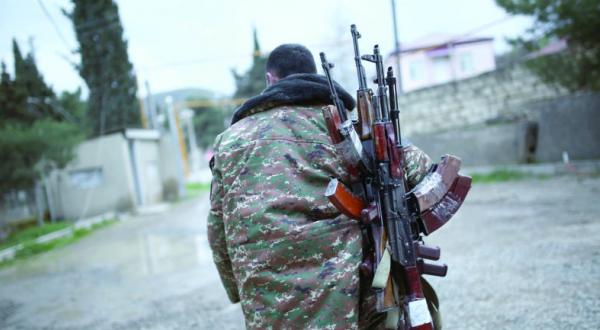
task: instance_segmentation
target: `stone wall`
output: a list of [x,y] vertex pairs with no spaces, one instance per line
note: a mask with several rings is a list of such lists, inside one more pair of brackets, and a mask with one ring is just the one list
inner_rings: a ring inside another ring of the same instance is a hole
[[525,106],[533,102],[552,99],[567,94],[566,90],[548,85],[542,82],[522,64],[509,66],[471,78],[437,86],[427,88],[404,94],[399,100],[402,122],[403,133],[410,135],[437,132],[475,125],[502,117],[519,116]]
[[504,121],[497,121],[492,124],[478,124],[431,133],[413,134],[409,139],[436,160],[442,155],[448,153],[461,157],[465,166],[498,165],[532,162],[555,162],[562,161],[563,152],[568,153],[570,159],[578,160],[585,159],[600,159],[600,93],[580,93],[527,103],[519,106],[520,116]]

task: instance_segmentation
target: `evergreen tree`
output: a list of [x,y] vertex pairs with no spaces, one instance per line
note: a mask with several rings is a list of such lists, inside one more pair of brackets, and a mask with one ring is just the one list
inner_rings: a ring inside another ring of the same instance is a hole
[[535,23],[529,30],[526,36],[511,41],[518,49],[522,48],[531,51],[537,51],[552,41],[563,40],[567,42],[568,50],[559,53],[541,57],[527,63],[529,67],[545,81],[558,84],[573,90],[600,90],[600,8],[598,0],[583,0],[573,1],[551,0],[496,0],[497,4],[512,14],[533,16]]
[[82,93],[80,87],[74,92],[63,91],[60,95],[57,101],[57,106],[61,107],[62,110],[64,110],[71,121],[78,123],[85,130],[89,129],[88,121],[86,117],[87,109],[87,105],[86,101],[82,99],[81,94]]
[[26,122],[31,122],[34,118],[27,112],[26,103],[26,95],[23,91],[16,88],[14,82],[6,71],[6,66],[4,62],[2,62],[1,67],[0,90],[0,116],[2,121],[15,120]]
[[94,135],[99,135],[109,132],[129,127],[141,127],[140,105],[137,96],[137,85],[133,67],[128,57],[127,44],[123,37],[123,30],[120,20],[117,6],[113,0],[73,0],[74,6],[73,12],[67,14],[73,22],[77,38],[80,46],[81,64],[78,68],[90,91],[88,106],[89,121]]
[[82,140],[83,136],[80,127],[64,119],[55,108],[54,94],[51,88],[46,85],[36,66],[33,53],[23,57],[17,43],[13,42],[13,47],[15,62],[15,79],[11,79],[10,75],[6,72],[6,66],[2,62],[0,81],[0,179],[0,193],[4,193],[12,190],[30,188],[38,179],[47,166],[63,167],[72,159],[74,146]]
[[195,114],[193,118],[194,129],[196,134],[196,138],[198,146],[205,150],[212,146],[217,135],[221,133],[225,128],[225,114],[223,110],[215,105],[214,106],[194,107],[194,112]]
[[247,72],[241,75],[234,70],[232,70],[236,85],[236,91],[233,96],[233,98],[248,98],[260,94],[266,87],[265,73],[266,67],[267,57],[262,54],[261,52],[256,29],[254,29],[253,34],[254,41],[253,64]]
[[28,53],[26,57],[23,57],[18,44],[13,38],[13,54],[15,63],[15,78],[14,82],[15,88],[18,92],[27,96],[25,100],[27,113],[30,120],[38,119],[44,117],[48,117],[60,120],[62,116],[54,111],[52,104],[57,101],[55,95],[50,87],[46,85],[42,76],[37,68],[34,57],[33,52]]

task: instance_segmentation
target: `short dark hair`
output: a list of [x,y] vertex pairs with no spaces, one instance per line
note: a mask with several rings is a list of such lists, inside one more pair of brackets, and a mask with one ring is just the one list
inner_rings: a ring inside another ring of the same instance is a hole
[[266,66],[266,71],[275,74],[278,78],[283,78],[289,75],[297,73],[316,73],[316,65],[312,54],[305,46],[298,44],[282,44],[276,48],[269,54]]

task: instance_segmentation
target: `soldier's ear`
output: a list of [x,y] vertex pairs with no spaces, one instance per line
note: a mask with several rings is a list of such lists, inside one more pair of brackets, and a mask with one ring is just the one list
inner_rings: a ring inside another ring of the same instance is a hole
[[279,79],[276,75],[270,72],[266,72],[266,75],[265,73],[267,87],[277,82]]

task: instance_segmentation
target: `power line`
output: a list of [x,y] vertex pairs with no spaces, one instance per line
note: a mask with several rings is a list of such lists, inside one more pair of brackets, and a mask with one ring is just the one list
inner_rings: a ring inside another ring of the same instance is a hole
[[505,16],[472,29],[457,36],[451,38],[445,41],[436,43],[428,47],[419,48],[419,51],[425,51],[432,50],[445,45],[452,44],[459,41],[464,38],[472,35],[504,22],[504,21],[516,17],[511,15],[507,15]]
[[[239,59],[247,59],[249,55],[245,54],[238,53],[227,56],[218,55],[184,60],[168,62],[160,64],[149,66],[143,67],[139,67],[139,70],[146,71],[151,71],[167,69],[172,67],[189,66],[210,63],[220,61]],[[308,44],[307,47],[314,48],[329,48],[338,47],[351,41],[351,39],[344,38],[330,43]]]
[[56,32],[60,38],[67,48],[67,49],[71,50],[72,48],[69,44],[56,23],[46,8],[41,0],[37,1],[45,15],[50,21]]

